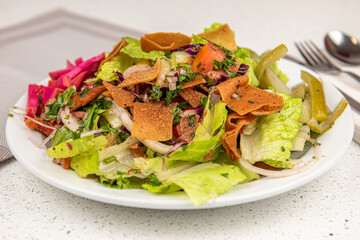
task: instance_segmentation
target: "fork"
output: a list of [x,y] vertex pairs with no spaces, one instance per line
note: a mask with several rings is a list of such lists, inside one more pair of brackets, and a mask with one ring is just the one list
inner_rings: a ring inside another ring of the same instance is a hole
[[304,43],[299,42],[295,42],[295,45],[307,63],[316,70],[322,72],[330,74],[337,74],[341,72],[345,73],[349,75],[355,79],[360,82],[360,76],[352,72],[343,70],[341,69],[332,62],[322,51],[314,42],[310,40],[311,41],[304,41]]

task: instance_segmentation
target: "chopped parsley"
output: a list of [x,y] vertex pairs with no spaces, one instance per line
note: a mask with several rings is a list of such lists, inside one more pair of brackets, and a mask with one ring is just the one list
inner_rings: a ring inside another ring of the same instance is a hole
[[72,87],[68,87],[64,92],[59,94],[57,97],[55,102],[45,106],[50,110],[46,113],[45,117],[49,119],[56,119],[60,108],[64,108],[65,106],[69,106],[73,104],[73,102],[71,99],[72,95],[77,91]]
[[163,94],[161,90],[160,91],[160,86],[156,85],[157,86],[154,86],[152,90],[150,90],[151,95],[152,93],[151,97],[151,100],[155,101],[159,101]]
[[163,55],[169,59],[170,59],[172,54],[168,49],[165,54]]
[[224,177],[228,178],[228,175],[230,174],[226,173],[225,173],[220,174]]

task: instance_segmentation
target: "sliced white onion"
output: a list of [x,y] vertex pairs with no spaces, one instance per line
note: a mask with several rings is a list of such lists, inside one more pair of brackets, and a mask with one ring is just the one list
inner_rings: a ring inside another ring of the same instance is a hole
[[134,65],[126,69],[123,74],[125,80],[127,78],[132,74],[136,72],[143,71],[145,71],[151,68],[150,66],[144,64],[140,64],[138,65]]
[[176,82],[169,82],[169,90],[176,90],[176,86],[177,86]]
[[77,131],[77,130],[81,125],[78,121],[79,119],[75,117],[70,113],[69,106],[66,106],[64,110],[60,108],[59,115],[61,119],[64,124],[65,125],[71,130],[75,132]]
[[80,134],[80,137],[83,137],[93,135],[99,134],[105,131],[104,129],[98,129],[94,130],[83,132]]
[[53,130],[50,135],[45,138],[41,143],[37,143],[30,135],[28,139],[31,143],[32,143],[39,148],[44,148],[45,144],[49,141],[51,140],[51,139],[55,134],[57,130],[57,128],[52,126],[47,125],[33,118],[21,113],[15,111],[16,108],[25,112],[26,110],[22,108],[14,106],[9,109],[12,114],[23,117],[27,119],[31,119],[31,120],[39,125]]
[[305,171],[313,166],[318,160],[317,158],[313,159],[304,165],[300,167],[294,167],[293,169],[287,170],[278,171],[268,170],[254,166],[246,160],[240,157],[239,162],[243,167],[260,175],[271,177],[287,177],[298,174]]
[[[133,122],[128,112],[123,108],[119,107],[114,101],[113,103],[115,116],[116,114],[129,132],[133,132],[132,131]],[[157,141],[137,138],[140,141],[146,146],[156,152],[163,154],[167,153],[172,147],[173,146],[166,145]]]

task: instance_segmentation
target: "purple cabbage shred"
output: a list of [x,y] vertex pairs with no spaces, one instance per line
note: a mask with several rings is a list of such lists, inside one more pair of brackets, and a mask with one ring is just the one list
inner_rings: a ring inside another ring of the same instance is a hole
[[249,65],[241,64],[237,72],[238,74],[245,75],[249,68]]
[[124,78],[123,74],[117,71],[115,73],[119,78],[119,82],[121,83],[124,79]]
[[174,49],[170,50],[171,53],[177,51],[179,51],[190,50],[190,52],[187,51],[188,53],[194,55],[192,54],[197,54],[197,53],[203,45],[204,44],[189,44],[191,45],[187,45]]

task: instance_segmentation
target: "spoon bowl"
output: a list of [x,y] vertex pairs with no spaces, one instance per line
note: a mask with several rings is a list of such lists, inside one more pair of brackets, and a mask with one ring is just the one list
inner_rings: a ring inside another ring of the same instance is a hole
[[325,47],[330,54],[339,59],[347,63],[354,64],[360,64],[360,41],[359,41],[354,37],[344,33],[340,31],[330,31],[330,32],[326,34],[324,41],[325,43]]

